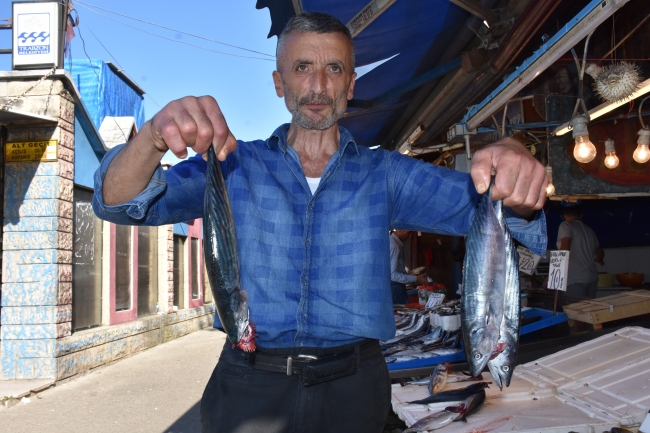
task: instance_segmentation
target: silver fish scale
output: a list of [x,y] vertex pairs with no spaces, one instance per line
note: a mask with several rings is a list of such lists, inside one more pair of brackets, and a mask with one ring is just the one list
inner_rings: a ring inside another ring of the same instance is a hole
[[519,258],[512,236],[505,219],[501,205],[497,209],[497,216],[502,229],[506,253],[506,270],[504,296],[504,305],[503,318],[500,328],[500,337],[498,342],[506,345],[502,352],[493,359],[488,362],[488,367],[497,385],[502,388],[504,383],[508,387],[515,367],[520,328],[520,304],[521,304],[518,268]]
[[504,241],[500,225],[492,203],[491,196],[494,183],[482,197],[473,219],[471,228],[466,240],[466,251],[463,272],[463,290],[461,302],[461,320],[465,350],[472,375],[476,376],[482,372],[490,358],[499,336],[499,330],[503,312],[503,297],[499,303],[499,293],[503,294],[506,262]]
[[249,324],[248,297],[247,292],[241,289],[238,256],[237,241],[234,222],[225,184],[214,150],[210,147],[208,155],[204,204],[203,230],[205,246],[204,253],[206,268],[218,315],[224,330],[233,344],[237,344],[247,332]]

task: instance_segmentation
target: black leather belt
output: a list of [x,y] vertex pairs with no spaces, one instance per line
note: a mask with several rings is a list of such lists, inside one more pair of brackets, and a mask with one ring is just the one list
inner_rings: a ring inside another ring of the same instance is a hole
[[300,354],[296,356],[282,356],[271,354],[258,350],[255,354],[254,368],[258,370],[280,373],[290,376],[295,375],[301,375],[305,386],[326,382],[340,377],[344,377],[355,373],[361,360],[381,352],[378,342],[374,340],[367,340],[358,344],[344,347],[340,352],[318,356],[307,354]]

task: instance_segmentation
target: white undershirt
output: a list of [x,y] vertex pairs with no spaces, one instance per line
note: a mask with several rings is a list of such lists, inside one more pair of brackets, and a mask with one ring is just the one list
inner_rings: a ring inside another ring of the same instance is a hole
[[320,182],[321,178],[322,177],[314,178],[310,177],[306,177],[309,187],[313,196]]

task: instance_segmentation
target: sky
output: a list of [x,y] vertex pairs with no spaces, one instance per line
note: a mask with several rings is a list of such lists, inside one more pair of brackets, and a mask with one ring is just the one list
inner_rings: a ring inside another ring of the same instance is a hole
[[[76,36],[72,41],[72,58],[77,59],[100,59],[118,64],[130,78],[145,90],[145,118],[149,119],[170,101],[189,95],[211,95],[216,98],[235,137],[242,140],[266,139],[280,124],[290,122],[290,115],[281,99],[276,96],[271,75],[275,67],[274,55],[277,37],[266,39],[271,23],[268,9],[255,10],[255,0],[158,0],[154,1],[134,0],[85,0],[73,2],[79,16],[79,28],[75,28]],[[196,38],[180,32],[188,33],[271,55],[257,54]],[[8,18],[12,15],[11,1],[3,0],[0,4],[0,19]],[[0,31],[0,48],[11,48],[11,30]],[[89,6],[93,5],[128,16],[177,30],[167,30]],[[0,70],[11,70],[11,55],[0,55]],[[220,54],[184,44],[196,45],[204,48],[253,58],[243,58]],[[133,27],[171,39],[167,40],[137,30]],[[177,161],[169,152],[163,160]]]

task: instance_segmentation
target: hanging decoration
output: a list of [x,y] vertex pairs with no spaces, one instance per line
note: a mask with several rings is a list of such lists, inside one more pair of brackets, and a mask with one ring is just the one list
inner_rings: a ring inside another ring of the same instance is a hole
[[630,97],[639,87],[641,80],[639,72],[639,68],[636,64],[627,62],[619,62],[603,67],[593,64],[589,64],[584,71],[594,79],[594,89],[601,99],[611,102],[618,102]]

